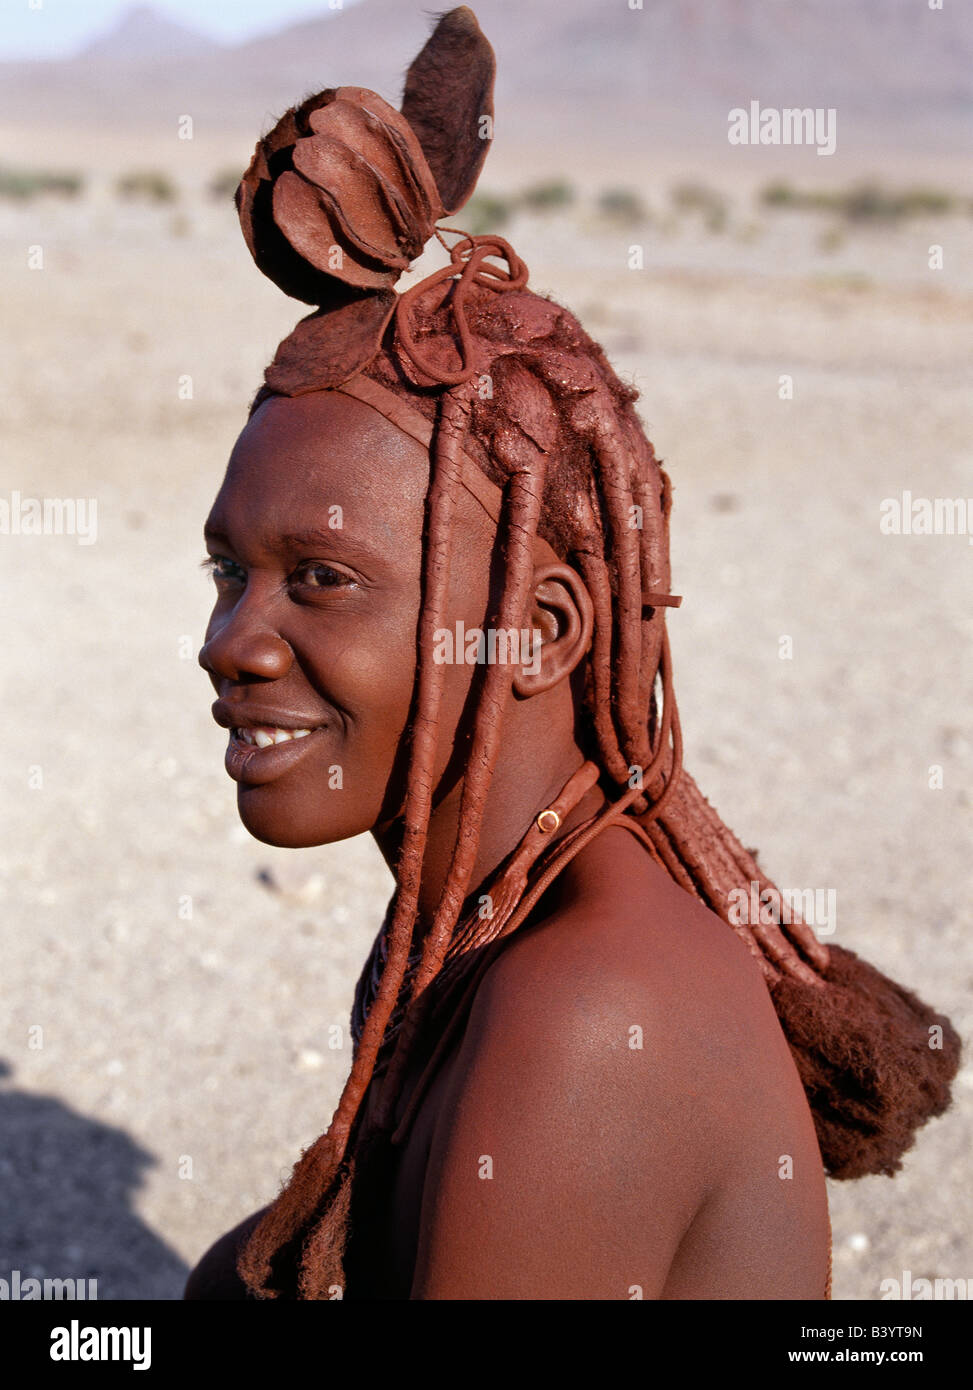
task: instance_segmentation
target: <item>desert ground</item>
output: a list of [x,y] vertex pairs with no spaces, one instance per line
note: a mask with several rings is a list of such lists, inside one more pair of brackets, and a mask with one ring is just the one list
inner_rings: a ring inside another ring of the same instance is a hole
[[[390,877],[370,838],[294,853],[261,846],[239,825],[206,677],[195,664],[210,606],[200,529],[248,404],[276,344],[304,311],[253,270],[229,203],[206,195],[205,180],[237,155],[203,150],[172,201],[122,201],[111,184],[118,167],[147,157],[103,146],[83,195],[0,203],[2,495],[97,499],[97,537],[2,535],[6,719],[2,1026],[0,1271],[97,1278],[100,1298],[178,1299],[187,1271],[215,1237],[273,1196],[299,1151],[327,1125],[349,1062],[347,1019],[353,985],[390,891]],[[835,889],[837,942],[861,953],[949,1015],[968,1040],[971,1022],[970,865],[971,699],[970,536],[882,534],[883,498],[970,498],[973,217],[961,210],[875,224],[761,205],[754,180],[715,185],[726,216],[713,218],[670,195],[675,173],[656,167],[643,215],[621,224],[598,212],[598,171],[575,170],[575,199],[545,212],[515,208],[503,231],[531,267],[531,283],[570,305],[641,394],[642,418],[674,481],[673,588],[686,598],[669,619],[687,768],[780,885]],[[879,1299],[883,1279],[973,1278],[973,1200],[969,1181],[973,1072],[966,1057],[950,1112],[924,1129],[897,1177],[831,1184],[835,1299]],[[944,246],[943,269],[929,268],[929,246]],[[344,1048],[329,1047],[331,1025],[344,1027]]]

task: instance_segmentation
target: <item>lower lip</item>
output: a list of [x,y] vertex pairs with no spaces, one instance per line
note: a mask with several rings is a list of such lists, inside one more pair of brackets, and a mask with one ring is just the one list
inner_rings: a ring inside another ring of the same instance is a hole
[[231,733],[225,757],[225,767],[229,776],[235,781],[249,785],[261,785],[271,782],[290,770],[308,755],[317,744],[319,735],[325,731],[319,728],[299,740],[292,739],[262,749],[255,745],[245,742],[236,735]]

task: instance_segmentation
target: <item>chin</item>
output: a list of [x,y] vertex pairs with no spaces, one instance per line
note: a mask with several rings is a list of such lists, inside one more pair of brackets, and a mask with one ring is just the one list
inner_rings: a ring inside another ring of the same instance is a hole
[[241,786],[238,792],[237,805],[241,822],[252,837],[262,843],[276,847],[292,849],[309,848],[342,841],[372,829],[372,823],[349,822],[349,817],[321,817],[313,821],[299,807],[293,810],[272,803],[274,799],[262,794],[270,788]]

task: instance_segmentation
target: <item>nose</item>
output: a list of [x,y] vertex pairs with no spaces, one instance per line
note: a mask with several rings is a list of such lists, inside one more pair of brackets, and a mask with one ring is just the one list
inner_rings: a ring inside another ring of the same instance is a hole
[[221,679],[239,682],[249,678],[272,680],[279,679],[287,673],[294,659],[290,645],[260,614],[249,595],[244,595],[231,612],[212,618],[197,661],[216,683]]

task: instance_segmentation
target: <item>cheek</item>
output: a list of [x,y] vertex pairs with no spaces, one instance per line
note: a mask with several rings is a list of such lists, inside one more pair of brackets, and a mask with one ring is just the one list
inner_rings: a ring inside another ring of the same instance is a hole
[[408,718],[416,675],[416,626],[418,619],[418,598],[414,607],[404,603],[380,620],[349,621],[345,631],[332,635],[313,660],[309,674],[312,683],[340,713],[343,723],[342,738],[348,758],[366,757],[397,744]]

